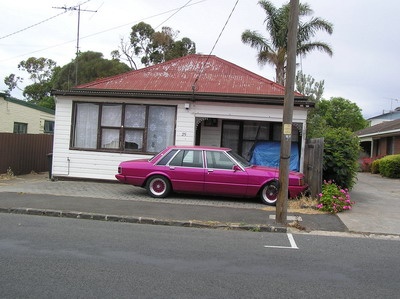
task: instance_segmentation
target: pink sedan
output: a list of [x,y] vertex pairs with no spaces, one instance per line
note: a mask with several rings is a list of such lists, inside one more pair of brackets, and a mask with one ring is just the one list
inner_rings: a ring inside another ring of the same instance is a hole
[[[253,198],[259,196],[263,203],[269,205],[276,205],[278,190],[278,168],[251,165],[246,160],[228,148],[223,148],[199,146],[169,146],[151,159],[140,159],[121,162],[118,168],[118,172],[115,176],[120,182],[146,188],[149,195],[158,198],[163,198],[169,195],[172,191],[177,192]],[[308,189],[308,185],[304,183],[304,175],[297,172],[290,172],[288,195],[293,198],[297,197]]]

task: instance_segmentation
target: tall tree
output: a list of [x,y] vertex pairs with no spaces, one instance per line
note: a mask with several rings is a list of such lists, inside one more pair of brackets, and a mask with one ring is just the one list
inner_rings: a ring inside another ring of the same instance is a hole
[[342,128],[354,132],[362,129],[367,126],[367,122],[363,117],[360,108],[354,103],[347,99],[339,97],[335,97],[328,100],[324,99],[318,102],[315,109],[310,114],[307,121],[307,138],[314,138],[323,137],[326,133],[328,129],[338,129]]
[[155,31],[148,23],[140,22],[132,27],[132,30],[130,36],[130,45],[122,40],[119,49],[112,52],[113,57],[123,57],[128,61],[132,68],[137,69],[137,65],[134,60],[135,56],[140,59],[141,64],[148,66],[156,64],[195,53],[196,49],[195,43],[187,37],[177,40],[177,36],[179,35],[179,31],[175,31],[169,27],[162,27],[162,31]]
[[[103,54],[99,52],[88,51],[79,54],[78,61],[79,68],[78,69],[79,74],[78,79],[78,85],[86,83],[97,79],[115,75],[129,71],[130,67],[116,59],[110,60],[103,58]],[[72,61],[56,71],[53,80],[53,87],[56,89],[63,89],[67,90],[75,85],[75,60]]]
[[[18,65],[19,70],[25,71],[29,74],[29,78],[33,83],[26,86],[23,90],[23,95],[29,102],[52,109],[54,109],[54,101],[51,95],[52,83],[52,78],[57,66],[55,61],[44,57],[39,58],[31,57],[24,61],[21,61]],[[18,83],[22,82],[24,78],[18,77],[11,73],[4,81],[9,88],[10,92],[17,87]]]
[[[262,0],[257,3],[265,10],[266,16],[264,21],[269,37],[265,37],[256,31],[250,30],[243,31],[241,38],[243,43],[247,44],[258,51],[257,58],[260,65],[269,64],[275,66],[276,76],[275,81],[281,85],[285,85],[285,70],[287,58],[287,38],[289,19],[289,11],[290,7],[289,3],[284,5],[280,8],[276,8],[271,1]],[[313,17],[307,21],[302,21],[302,18],[312,15],[313,11],[308,4],[300,4],[299,9],[299,22],[297,48],[297,55],[305,55],[314,50],[323,51],[332,56],[333,52],[330,46],[324,42],[311,40],[320,29],[332,35],[333,29],[333,25],[329,22],[323,19],[317,17]]]
[[296,90],[300,93],[308,97],[309,100],[314,102],[316,103],[320,101],[322,97],[324,90],[324,80],[317,82],[315,80],[312,76],[304,74],[302,71],[298,71],[296,75]]

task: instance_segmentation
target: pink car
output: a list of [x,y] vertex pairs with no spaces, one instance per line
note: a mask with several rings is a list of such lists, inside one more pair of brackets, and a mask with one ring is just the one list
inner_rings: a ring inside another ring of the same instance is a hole
[[[118,168],[118,172],[115,176],[120,182],[146,188],[149,195],[153,197],[162,198],[168,196],[172,191],[177,192],[242,197],[251,198],[259,196],[264,204],[275,205],[278,193],[278,169],[269,167],[251,165],[243,158],[228,148],[223,148],[199,146],[170,146],[165,149],[149,160],[141,159],[121,162]],[[295,198],[308,189],[308,185],[304,184],[304,175],[297,172],[290,172],[289,179],[289,197]]]

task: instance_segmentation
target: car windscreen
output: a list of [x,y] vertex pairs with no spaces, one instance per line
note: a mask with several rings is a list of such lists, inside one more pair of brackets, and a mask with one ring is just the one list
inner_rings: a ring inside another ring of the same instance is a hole
[[243,167],[249,167],[252,165],[246,159],[236,153],[232,151],[227,151],[228,156],[229,155],[237,162]]

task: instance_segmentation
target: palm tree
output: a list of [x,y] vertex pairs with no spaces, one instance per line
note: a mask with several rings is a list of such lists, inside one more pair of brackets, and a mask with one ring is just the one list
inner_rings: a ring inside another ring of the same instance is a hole
[[[249,30],[244,31],[241,36],[242,42],[258,50],[257,60],[260,65],[268,64],[275,66],[276,74],[276,82],[284,86],[285,82],[285,71],[287,56],[287,38],[289,19],[289,14],[290,4],[284,4],[281,8],[277,8],[269,1],[261,0],[257,3],[265,10],[267,16],[264,22],[266,25],[266,29],[269,34],[269,39],[255,31]],[[323,30],[330,34],[333,32],[333,25],[324,19],[312,17],[308,22],[301,22],[301,17],[312,15],[313,11],[308,4],[299,4],[299,22],[297,48],[297,55],[305,55],[314,50],[323,51],[332,56],[333,52],[330,46],[324,42],[316,41],[310,41],[315,35],[318,30]]]

